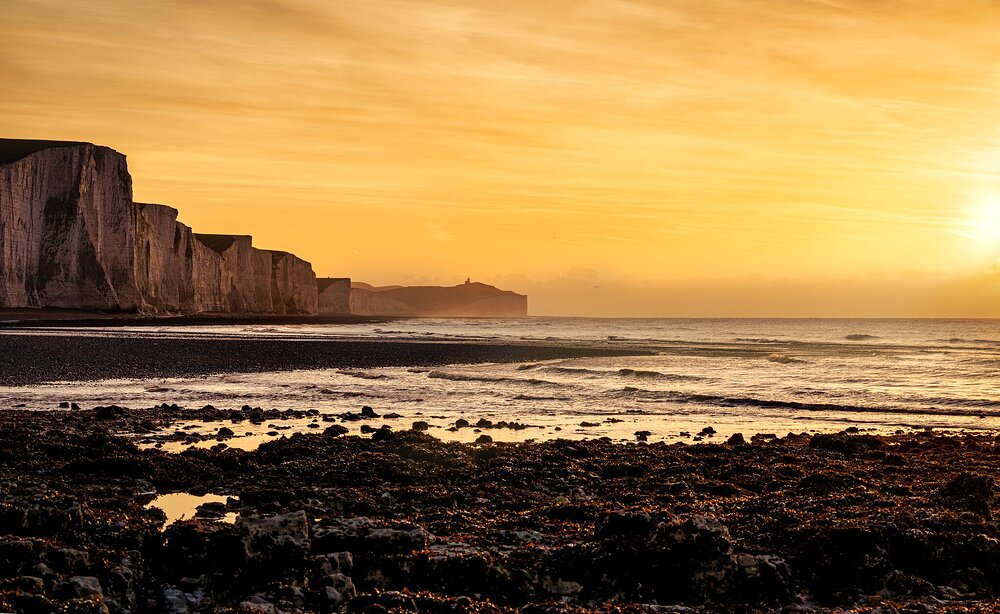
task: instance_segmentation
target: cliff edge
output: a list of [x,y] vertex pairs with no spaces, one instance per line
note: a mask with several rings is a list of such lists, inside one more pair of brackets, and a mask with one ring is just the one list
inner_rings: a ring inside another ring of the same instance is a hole
[[309,314],[317,312],[317,290],[311,264],[290,254],[256,249],[250,236],[197,234],[177,220],[178,210],[163,205],[135,203],[125,156],[111,149],[88,143],[56,141],[0,139],[0,308],[48,307],[150,313],[250,313]]

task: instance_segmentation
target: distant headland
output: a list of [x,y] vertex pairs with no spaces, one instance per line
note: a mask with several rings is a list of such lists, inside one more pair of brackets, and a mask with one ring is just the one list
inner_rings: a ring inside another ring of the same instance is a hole
[[218,314],[233,315],[324,315],[472,317],[526,317],[528,297],[469,280],[454,287],[377,287],[343,278],[317,278],[310,263],[289,252],[254,248],[251,236],[197,233],[178,220],[178,210],[165,205],[134,202],[125,155],[106,147],[82,142],[0,139],[0,309],[56,308],[156,315]]

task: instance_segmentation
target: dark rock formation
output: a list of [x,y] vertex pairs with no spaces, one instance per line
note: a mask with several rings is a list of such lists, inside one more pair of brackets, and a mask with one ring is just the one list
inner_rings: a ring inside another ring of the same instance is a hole
[[454,287],[423,286],[401,287],[375,287],[355,281],[350,290],[350,312],[356,315],[397,316],[476,317],[523,317],[527,315],[527,296],[504,290],[478,282],[468,282]]

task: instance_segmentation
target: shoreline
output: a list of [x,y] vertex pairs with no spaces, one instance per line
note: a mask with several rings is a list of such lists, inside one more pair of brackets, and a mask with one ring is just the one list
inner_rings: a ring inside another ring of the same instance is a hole
[[638,355],[649,354],[640,350],[603,348],[580,344],[543,344],[503,342],[429,341],[350,339],[291,339],[179,338],[150,336],[125,338],[76,335],[36,335],[11,333],[0,334],[0,386],[23,386],[55,381],[85,381],[106,379],[163,378],[227,373],[245,373],[332,368],[415,367],[494,362],[518,362],[564,358]]
[[311,315],[233,314],[220,313],[216,314],[172,315],[154,316],[136,313],[116,313],[67,309],[0,309],[0,330],[43,327],[126,327],[239,325],[347,324],[384,323],[410,318],[391,316],[332,315],[315,314]]
[[[1000,445],[995,437],[922,434],[888,437],[858,434],[794,435],[744,444],[618,444],[600,440],[480,445],[443,442],[411,430],[345,437],[332,432],[282,437],[248,453],[220,445],[176,454],[137,448],[128,435],[175,420],[183,411],[132,410],[110,406],[92,410],[33,412],[0,409],[0,433],[10,447],[0,458],[0,479],[8,484],[0,515],[8,535],[0,539],[0,606],[11,611],[44,610],[99,611],[203,609],[281,611],[569,612],[750,611],[925,611],[992,611],[1000,606],[1000,560],[993,520]],[[281,421],[295,417],[257,416],[253,409],[231,417],[234,431],[248,420]]]

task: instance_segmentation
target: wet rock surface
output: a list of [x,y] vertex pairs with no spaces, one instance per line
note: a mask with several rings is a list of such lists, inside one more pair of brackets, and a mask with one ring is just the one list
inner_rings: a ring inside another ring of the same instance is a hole
[[[552,441],[544,443],[472,445],[442,442],[418,431],[380,429],[366,438],[319,431],[271,441],[252,452],[218,446],[173,454],[134,445],[136,429],[168,423],[187,411],[214,415],[228,410],[166,408],[151,410],[0,411],[0,433],[5,445],[0,460],[0,612],[393,611],[457,612],[710,611],[995,611],[1000,603],[1000,541],[993,515],[1000,442],[988,436],[907,435],[884,437],[846,433],[828,436],[793,435],[700,445]],[[146,506],[157,493],[223,493],[229,503],[204,504],[204,513],[166,526],[163,512]],[[227,511],[239,515],[233,524],[218,520]],[[247,421],[257,418],[250,408],[238,411]]]

